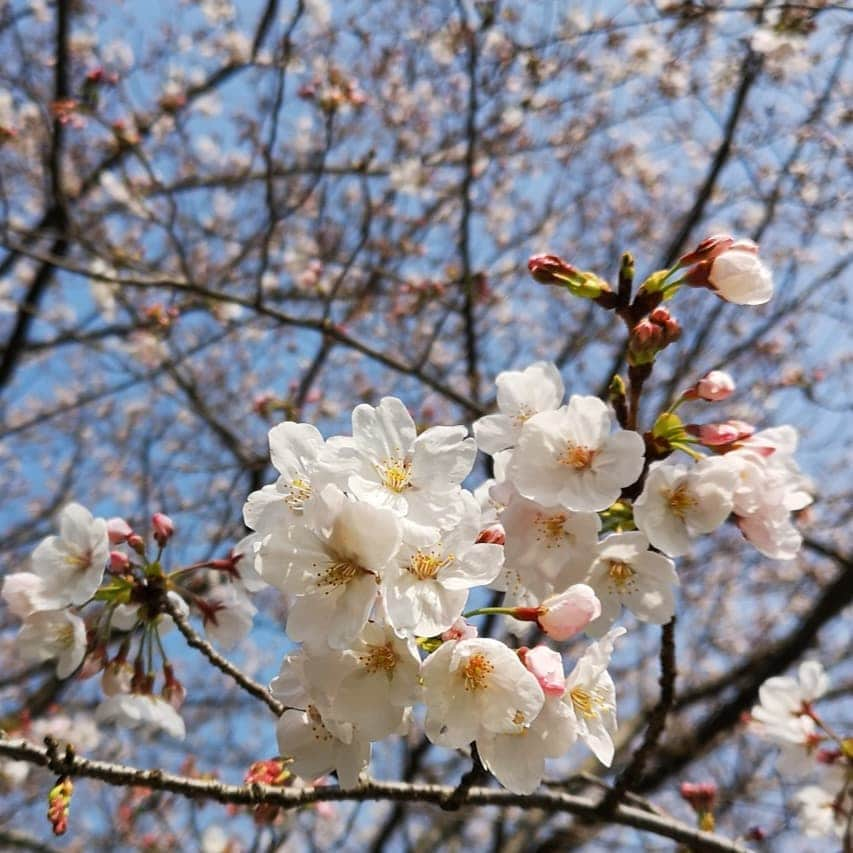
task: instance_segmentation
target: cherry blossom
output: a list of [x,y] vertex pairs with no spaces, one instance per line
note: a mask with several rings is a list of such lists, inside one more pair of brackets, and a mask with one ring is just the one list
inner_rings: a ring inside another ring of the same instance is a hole
[[400,546],[401,536],[399,521],[389,510],[350,500],[335,486],[329,484],[317,498],[325,521],[321,528],[315,529],[303,524],[294,525],[285,537],[273,537],[263,545],[259,554],[261,575],[266,581],[284,592],[301,597],[294,601],[288,619],[287,632],[293,640],[320,643],[327,642],[333,648],[346,648],[356,637],[369,618],[386,568]]
[[586,632],[595,637],[601,637],[618,617],[624,604],[639,620],[662,625],[671,619],[675,611],[674,588],[679,582],[672,560],[648,549],[650,544],[642,532],[629,532],[609,535],[600,544],[598,555],[590,570],[587,581],[601,601],[601,616],[586,627]]
[[432,743],[461,749],[484,735],[518,733],[537,716],[544,702],[544,694],[536,679],[504,644],[494,639],[477,638],[443,643],[423,664],[422,674],[427,711],[425,730]]
[[45,581],[45,594],[60,598],[64,604],[80,605],[88,601],[100,585],[109,557],[109,541],[105,519],[94,518],[88,510],[79,504],[73,503],[65,507],[60,516],[60,536],[49,536],[38,545],[32,556],[32,571]]
[[492,583],[501,571],[503,562],[503,550],[500,545],[477,541],[480,529],[480,511],[476,502],[470,494],[463,499],[463,514],[458,524],[448,530],[404,524],[401,548],[385,575],[386,601],[390,618],[396,628],[409,633],[431,636],[447,631],[462,613],[470,588]]
[[507,476],[523,496],[546,506],[559,504],[576,511],[596,511],[606,509],[618,498],[623,487],[632,484],[639,476],[643,468],[644,442],[639,433],[620,429],[611,434],[612,416],[606,405],[598,398],[573,395],[568,404],[555,411],[536,414],[524,424],[519,441],[508,467]]
[[138,728],[151,732],[162,731],[176,739],[182,740],[186,734],[186,728],[183,720],[172,705],[163,698],[151,694],[135,693],[116,693],[99,704],[95,711],[95,718],[97,722],[104,725],[114,723],[120,726],[133,729]]
[[689,551],[689,537],[710,533],[722,524],[732,510],[736,480],[735,469],[723,458],[713,458],[702,461],[691,467],[664,462],[654,463],[650,466],[643,492],[634,503],[634,518],[637,526],[654,546],[671,556],[681,556]]
[[17,650],[23,660],[40,662],[53,659],[57,659],[56,674],[59,679],[67,678],[82,664],[86,650],[86,633],[84,621],[68,610],[47,610],[33,612],[25,618],[16,639]]
[[324,719],[319,710],[310,704],[305,711],[287,709],[278,720],[276,730],[281,756],[292,759],[292,769],[294,773],[307,778],[319,777],[336,770],[342,788],[356,787],[360,775],[370,760],[370,742],[357,731],[356,727],[348,723],[336,724]]
[[484,416],[474,423],[474,432],[479,449],[490,454],[511,448],[516,444],[524,423],[537,413],[555,410],[561,405],[564,393],[563,381],[556,366],[549,362],[536,362],[522,371],[503,371],[496,377],[498,413]]
[[399,516],[424,525],[448,526],[457,521],[462,512],[460,485],[472,468],[476,454],[476,446],[464,427],[433,426],[418,435],[412,417],[399,399],[386,396],[377,408],[364,404],[356,407],[352,416],[353,438],[335,445],[335,453],[326,465],[348,467],[352,470],[347,487],[356,498],[390,510]]

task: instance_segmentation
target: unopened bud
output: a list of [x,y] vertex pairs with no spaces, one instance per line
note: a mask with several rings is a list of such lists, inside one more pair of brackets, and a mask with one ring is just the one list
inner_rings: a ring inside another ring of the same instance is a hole
[[562,593],[548,597],[538,607],[515,607],[510,615],[522,621],[535,621],[544,632],[553,639],[559,641],[567,640],[578,633],[601,615],[601,604],[593,589],[585,584],[574,584]]
[[523,648],[518,650],[518,656],[529,672],[534,675],[546,696],[562,696],[565,691],[565,674],[561,655],[556,651],[545,646],[538,646],[532,649]]
[[663,307],[658,307],[649,314],[649,320],[661,328],[664,342],[663,346],[666,346],[678,340],[681,336],[681,328],[679,323],[676,318],[672,316],[668,309]]
[[51,824],[55,835],[63,835],[67,830],[70,805],[73,789],[73,785],[69,777],[63,775],[49,792],[47,817]]
[[694,250],[685,254],[679,258],[678,266],[683,267],[711,260],[734,245],[735,241],[734,236],[722,234],[708,237],[698,244]]
[[506,537],[503,525],[499,524],[493,524],[481,531],[477,538],[476,543],[481,544],[481,543],[503,545],[505,544]]
[[685,399],[700,399],[713,402],[727,399],[735,391],[735,382],[729,374],[723,371],[713,370],[707,374],[683,394]]
[[699,425],[695,424],[685,425],[686,431],[703,445],[709,447],[716,447],[725,446],[749,437],[755,432],[755,426],[739,420],[731,420],[726,422]]
[[122,573],[126,571],[130,564],[130,558],[125,553],[114,550],[109,553],[111,571],[118,573]]
[[107,529],[109,540],[111,544],[120,544],[126,541],[133,531],[127,521],[119,517],[112,517],[107,522]]
[[539,254],[531,257],[528,262],[528,268],[533,278],[539,283],[565,286],[575,295],[592,299],[599,297],[602,293],[610,291],[609,284],[593,273],[579,270],[572,266],[556,255],[546,254]]
[[712,810],[715,804],[718,791],[717,785],[712,782],[695,783],[687,782],[683,782],[680,787],[680,795],[697,813],[708,812]]
[[136,553],[141,556],[144,555],[145,549],[145,544],[143,538],[138,534],[134,533],[129,536],[127,540],[128,546]]
[[164,547],[174,532],[174,525],[171,519],[164,514],[158,512],[153,515],[151,521],[155,540],[160,547]]

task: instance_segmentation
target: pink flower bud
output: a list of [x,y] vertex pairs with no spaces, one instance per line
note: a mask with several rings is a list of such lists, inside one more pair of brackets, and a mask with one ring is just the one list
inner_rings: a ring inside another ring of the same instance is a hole
[[554,640],[564,641],[578,633],[601,615],[601,604],[593,589],[585,584],[574,584],[562,593],[551,596],[539,605],[537,622],[542,630]]
[[682,267],[688,266],[705,261],[711,261],[720,254],[730,248],[735,244],[735,239],[730,235],[714,235],[704,239],[693,251],[682,256],[678,261],[678,265]]
[[114,572],[121,573],[127,570],[130,564],[130,558],[124,553],[116,550],[112,550],[109,555],[110,561],[110,569]]
[[755,427],[745,422],[737,420],[732,420],[725,422],[699,425],[691,424],[684,426],[687,432],[698,439],[701,444],[708,447],[716,447],[728,445],[741,440],[750,436],[755,432]]
[[174,533],[174,525],[171,519],[164,514],[158,512],[153,515],[151,521],[155,540],[161,548],[164,546]]
[[697,812],[702,813],[711,811],[715,803],[718,791],[716,784],[712,782],[695,783],[683,782],[680,787],[680,796]]
[[556,255],[550,254],[537,254],[528,259],[528,268],[533,278],[538,282],[546,284],[560,284],[573,279],[581,275],[579,271]]
[[451,627],[441,634],[441,638],[443,642],[458,640],[472,639],[478,636],[478,629],[473,625],[468,623],[464,618],[460,616]]
[[126,541],[133,531],[129,524],[123,519],[119,517],[112,517],[107,522],[107,529],[109,540],[111,544],[120,544]]
[[660,327],[662,335],[662,346],[664,347],[674,342],[680,338],[681,334],[681,328],[679,322],[671,314],[667,308],[662,307],[658,307],[649,314],[649,320],[656,325]]
[[506,537],[503,525],[499,524],[494,524],[484,529],[480,532],[476,541],[478,543],[482,543],[504,545]]
[[139,534],[133,533],[128,537],[127,542],[128,546],[135,552],[140,555],[143,555],[145,550],[145,542]]
[[732,377],[726,372],[714,370],[708,373],[683,395],[689,399],[699,398],[708,401],[720,401],[728,398],[735,391],[735,383]]
[[540,645],[532,649],[519,649],[519,656],[525,666],[536,678],[545,694],[552,696],[562,696],[565,691],[565,678],[562,657],[558,652],[545,646]]

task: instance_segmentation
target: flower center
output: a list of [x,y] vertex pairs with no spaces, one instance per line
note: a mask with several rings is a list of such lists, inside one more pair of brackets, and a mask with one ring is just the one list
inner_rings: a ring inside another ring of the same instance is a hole
[[382,478],[383,485],[389,490],[399,494],[411,486],[411,461],[407,459],[395,458],[386,460],[378,467]]
[[534,409],[526,405],[521,405],[513,417],[514,424],[518,427],[520,427],[536,413]]
[[605,695],[595,688],[591,690],[581,686],[575,686],[569,691],[569,695],[576,713],[588,719],[593,719],[599,716],[600,710],[608,705]]
[[494,671],[494,665],[483,654],[479,653],[471,656],[462,669],[462,674],[465,684],[464,688],[467,692],[471,692],[487,688],[489,675]]
[[558,462],[563,465],[579,471],[588,470],[591,466],[596,455],[597,451],[588,447],[574,444],[573,442],[568,442],[563,452],[558,458]]
[[390,642],[382,646],[371,646],[367,652],[359,656],[359,662],[368,673],[384,672],[389,674],[393,672],[397,664],[398,658]]
[[698,502],[688,490],[686,484],[682,484],[666,494],[667,501],[674,515],[683,520],[686,513],[691,509],[696,506]]
[[75,637],[73,626],[67,623],[58,629],[56,635],[56,642],[59,647],[67,650],[73,646]]
[[555,545],[561,538],[572,539],[572,535],[565,530],[564,526],[567,520],[566,514],[562,513],[559,513],[549,516],[538,514],[535,520],[535,524],[542,533],[549,541],[548,545]]
[[284,497],[284,501],[290,509],[297,512],[301,511],[305,503],[311,498],[311,487],[309,481],[299,478],[295,478],[290,482],[289,490]]
[[608,574],[612,582],[619,587],[623,587],[636,573],[630,565],[622,561],[612,559],[609,563]]
[[350,561],[344,560],[340,560],[330,564],[320,576],[317,584],[321,586],[326,586],[334,588],[348,584],[362,575],[371,573],[359,565]]
[[454,559],[453,555],[443,557],[431,552],[426,553],[419,550],[412,556],[407,570],[414,575],[420,580],[425,580],[434,579],[442,568],[450,564]]
[[92,560],[92,555],[90,551],[80,553],[72,553],[67,555],[65,559],[66,564],[76,571],[82,572],[86,570],[91,566]]

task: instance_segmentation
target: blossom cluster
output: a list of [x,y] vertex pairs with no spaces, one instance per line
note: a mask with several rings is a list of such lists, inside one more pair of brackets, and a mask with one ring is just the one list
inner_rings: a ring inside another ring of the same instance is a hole
[[764,682],[759,691],[759,703],[752,709],[750,724],[751,731],[779,748],[775,769],[785,780],[795,780],[817,775],[816,781],[801,788],[792,798],[804,833],[810,837],[832,836],[844,838],[853,817],[853,739],[837,732],[829,725],[815,707],[815,703],[828,692],[829,680],[822,665],[810,659],[799,666],[797,679],[786,676],[773,677]]
[[[420,430],[402,400],[391,396],[353,409],[351,434],[326,438],[310,423],[283,422],[269,431],[270,456],[278,479],[249,495],[242,511],[251,532],[228,556],[165,572],[162,555],[175,531],[171,520],[158,512],[151,521],[155,550],[123,519],[101,520],[74,503],[62,511],[59,536],[48,537],[33,553],[31,571],[7,576],[2,595],[23,624],[17,642],[25,660],[56,660],[58,677],[99,672],[106,699],[95,714],[99,721],[158,727],[177,737],[185,733],[178,710],[185,694],[163,649],[161,634],[196,608],[212,641],[231,646],[248,632],[255,610],[247,595],[268,583],[288,597],[286,634],[300,649],[286,656],[269,690],[284,708],[276,726],[280,751],[295,775],[310,779],[335,771],[343,786],[356,786],[370,759],[371,744],[406,732],[421,719],[426,736],[437,746],[471,750],[502,784],[516,793],[532,793],[544,776],[546,759],[560,758],[579,739],[608,767],[613,760],[616,719],[615,685],[607,669],[623,627],[613,627],[625,607],[639,621],[663,626],[674,618],[679,581],[674,560],[730,518],[762,555],[791,559],[802,543],[790,515],[810,503],[809,485],[793,461],[797,435],[790,426],[761,430],[743,422],[685,423],[676,411],[696,401],[723,402],[735,389],[730,375],[713,370],[687,389],[642,434],[628,415],[622,379],[615,380],[609,404],[593,396],[567,395],[557,365],[542,361],[497,375],[496,412],[466,426],[432,426]],[[633,319],[629,332],[629,378],[637,397],[660,351],[679,338],[679,323],[659,303],[683,285],[704,286],[732,301],[753,305],[769,299],[770,278],[752,245],[717,236],[643,283],[633,304],[620,306]],[[604,280],[549,255],[530,259],[534,277],[612,309],[620,299]],[[593,640],[568,670],[561,652],[543,643],[515,648],[502,640],[480,636],[473,618],[487,614],[507,617],[510,633],[524,635],[531,626],[556,644],[585,631]],[[490,456],[493,477],[472,491],[467,487],[479,450]],[[154,658],[163,659],[163,687],[156,696]],[[129,662],[132,638],[139,638],[136,658]],[[490,590],[495,603],[476,606]],[[106,647],[118,639],[118,651],[110,658]]]

